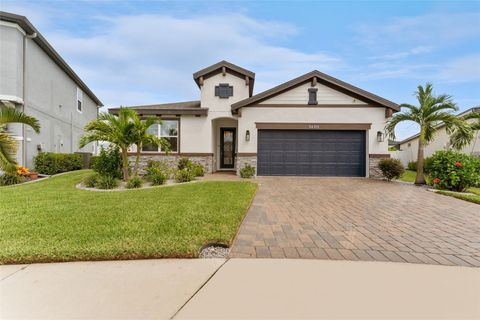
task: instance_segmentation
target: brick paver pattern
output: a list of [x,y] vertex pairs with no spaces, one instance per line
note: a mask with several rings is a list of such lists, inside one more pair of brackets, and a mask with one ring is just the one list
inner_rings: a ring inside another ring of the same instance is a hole
[[480,205],[437,194],[420,187],[399,183],[360,178],[266,177],[258,177],[259,190],[241,226],[230,253],[230,257],[287,258],[310,258],[325,259],[403,262],[480,267]]

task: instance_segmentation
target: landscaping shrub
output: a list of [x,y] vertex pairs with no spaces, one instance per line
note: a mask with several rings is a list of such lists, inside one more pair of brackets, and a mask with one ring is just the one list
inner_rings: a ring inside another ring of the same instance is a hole
[[82,164],[83,156],[80,154],[51,153],[49,152],[40,152],[34,159],[34,163],[35,169],[38,173],[50,175],[71,171],[78,170],[82,169]]
[[480,184],[480,159],[474,156],[452,151],[437,151],[432,155],[430,172],[429,173],[432,183],[436,188],[443,189],[449,189],[455,191],[464,191],[466,188],[476,186]]
[[148,176],[149,170],[151,170],[153,168],[159,169],[162,173],[162,174],[166,176],[167,179],[171,177],[173,173],[173,170],[169,162],[167,161],[156,161],[150,160],[149,162],[148,160],[146,171]]
[[126,187],[128,189],[140,188],[143,186],[143,182],[142,178],[138,176],[134,176],[127,182]]
[[186,168],[188,168],[192,166],[192,163],[190,159],[183,157],[185,158],[180,158],[178,161],[178,166],[177,164],[178,170],[182,170]]
[[205,170],[203,166],[203,165],[196,163],[194,164],[192,164],[190,168],[189,168],[192,172],[195,177],[203,177],[205,174]]
[[386,159],[381,159],[379,163],[379,167],[383,174],[387,180],[398,179],[403,174],[405,170],[400,160],[392,158],[384,158]]
[[151,173],[148,177],[149,181],[155,186],[156,185],[162,185],[166,182],[167,178],[167,177],[162,171],[158,170],[158,171]]
[[255,168],[248,164],[245,164],[243,168],[240,169],[240,176],[243,178],[250,178],[254,176],[255,174]]
[[424,161],[424,172],[425,174],[429,174],[431,172],[433,163],[433,158],[431,157],[426,157]]
[[104,148],[102,147],[98,156],[92,157],[90,163],[90,168],[99,174],[103,176],[111,176],[117,178],[122,178],[122,163],[120,151],[117,147]]
[[412,171],[416,171],[417,169],[417,161],[410,161],[409,163],[408,161],[407,168],[408,170]]
[[175,175],[175,181],[178,183],[189,182],[193,180],[194,180],[195,177],[192,171],[188,168],[184,168],[182,169],[177,171]]
[[22,176],[17,174],[16,172],[5,172],[1,175],[0,176],[0,186],[5,186],[18,184],[24,182],[25,182],[25,177]]
[[96,187],[99,189],[113,189],[119,186],[119,181],[117,178],[110,176],[106,175],[104,176],[100,176],[96,184]]
[[100,175],[97,173],[93,173],[85,178],[83,182],[86,187],[89,188],[95,188],[100,178]]

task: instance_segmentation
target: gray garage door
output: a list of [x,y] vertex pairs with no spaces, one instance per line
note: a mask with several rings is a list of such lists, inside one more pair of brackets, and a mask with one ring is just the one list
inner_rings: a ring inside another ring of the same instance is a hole
[[258,130],[258,161],[257,165],[258,175],[270,176],[281,175],[304,176],[365,176],[365,131],[328,131],[318,130],[314,131],[302,130]]

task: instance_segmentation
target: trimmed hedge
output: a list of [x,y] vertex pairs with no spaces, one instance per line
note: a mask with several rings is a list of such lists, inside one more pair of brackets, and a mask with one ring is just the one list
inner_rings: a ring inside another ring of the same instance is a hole
[[83,156],[80,154],[52,153],[50,152],[40,152],[34,159],[34,163],[35,169],[38,173],[50,175],[71,171],[78,170],[82,169],[83,163]]
[[385,158],[380,161],[378,166],[382,172],[382,173],[387,180],[398,179],[404,172],[405,171],[403,166],[400,160],[392,158]]

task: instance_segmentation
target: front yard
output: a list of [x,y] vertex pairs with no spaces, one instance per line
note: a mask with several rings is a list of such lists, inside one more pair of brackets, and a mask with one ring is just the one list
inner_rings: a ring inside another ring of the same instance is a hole
[[90,171],[77,171],[30,184],[0,188],[0,264],[60,261],[174,257],[196,257],[201,246],[210,242],[231,243],[255,193],[257,186],[250,182],[217,181],[191,183],[172,186],[114,192],[96,192],[76,189],[75,185],[88,175]]

